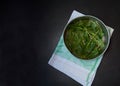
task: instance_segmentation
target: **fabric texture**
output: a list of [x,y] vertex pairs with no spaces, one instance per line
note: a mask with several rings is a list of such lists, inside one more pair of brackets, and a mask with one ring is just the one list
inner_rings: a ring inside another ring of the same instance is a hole
[[[63,39],[63,34],[62,34],[54,52],[48,63],[50,65],[56,69],[64,73],[79,83],[84,86],[91,86],[91,85],[93,81],[98,67],[103,57],[103,56],[98,57],[90,60],[84,60],[74,57],[65,46]],[[68,23],[73,19],[80,16],[84,16],[85,15],[74,10],[72,13],[72,14],[68,22]],[[113,29],[111,27],[107,26],[106,26],[109,32],[110,38],[112,34],[113,33]]]

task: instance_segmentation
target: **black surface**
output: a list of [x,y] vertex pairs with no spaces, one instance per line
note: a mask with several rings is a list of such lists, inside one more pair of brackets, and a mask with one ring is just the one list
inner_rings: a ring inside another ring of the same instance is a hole
[[58,71],[47,64],[56,46],[63,29],[69,18],[73,10],[76,10],[82,13],[92,15],[97,17],[102,20],[105,24],[110,26],[114,28],[115,31],[114,31],[109,48],[105,54],[103,59],[98,69],[96,76],[92,85],[93,86],[119,86],[120,76],[120,59],[119,55],[120,49],[120,30],[119,26],[120,26],[119,22],[120,18],[120,9],[119,2],[118,2],[114,0],[91,0],[93,1],[85,0],[51,0],[45,1],[47,0],[31,1],[19,1],[15,0],[17,1],[5,1],[0,3],[0,86],[81,86],[77,82],[73,80],[64,74]]

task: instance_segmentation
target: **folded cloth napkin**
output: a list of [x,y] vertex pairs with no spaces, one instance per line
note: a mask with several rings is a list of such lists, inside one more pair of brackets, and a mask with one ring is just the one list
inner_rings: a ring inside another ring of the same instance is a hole
[[[70,77],[74,80],[81,84],[81,85],[86,86],[91,86],[91,85],[93,81],[98,67],[100,63],[103,56],[98,57],[94,59],[88,60],[84,60],[74,57],[68,50],[65,46],[64,43],[63,38],[63,34],[62,34],[59,41],[57,46],[53,54],[48,63],[50,65],[56,69],[64,73]],[[74,10],[68,22],[68,23],[73,19],[80,16],[81,16],[85,15]],[[110,27],[106,26],[109,31],[110,36],[112,35],[113,31],[114,30]]]

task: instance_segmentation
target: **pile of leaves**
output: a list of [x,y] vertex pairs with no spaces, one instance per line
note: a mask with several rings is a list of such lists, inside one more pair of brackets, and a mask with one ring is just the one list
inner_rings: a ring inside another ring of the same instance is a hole
[[81,18],[75,19],[75,20],[68,24],[68,25],[65,31],[64,40],[67,47],[70,51],[71,53],[77,57],[84,59],[91,59],[96,57],[97,56],[102,53],[105,47],[105,41],[104,43],[105,38],[104,37],[104,33],[101,26],[97,20],[88,18],[86,16],[85,18],[83,17]]

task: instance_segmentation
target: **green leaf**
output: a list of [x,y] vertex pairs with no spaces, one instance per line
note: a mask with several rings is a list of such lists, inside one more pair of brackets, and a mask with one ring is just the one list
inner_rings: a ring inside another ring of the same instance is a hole
[[65,39],[65,43],[68,48],[72,54],[73,53],[76,56],[80,58],[88,59],[93,58],[100,54],[102,51],[103,49],[104,51],[105,44],[103,40],[104,33],[102,29],[101,30],[102,26],[95,20],[92,20],[88,18],[83,18],[81,19],[77,19],[72,22],[67,26],[66,30]]

